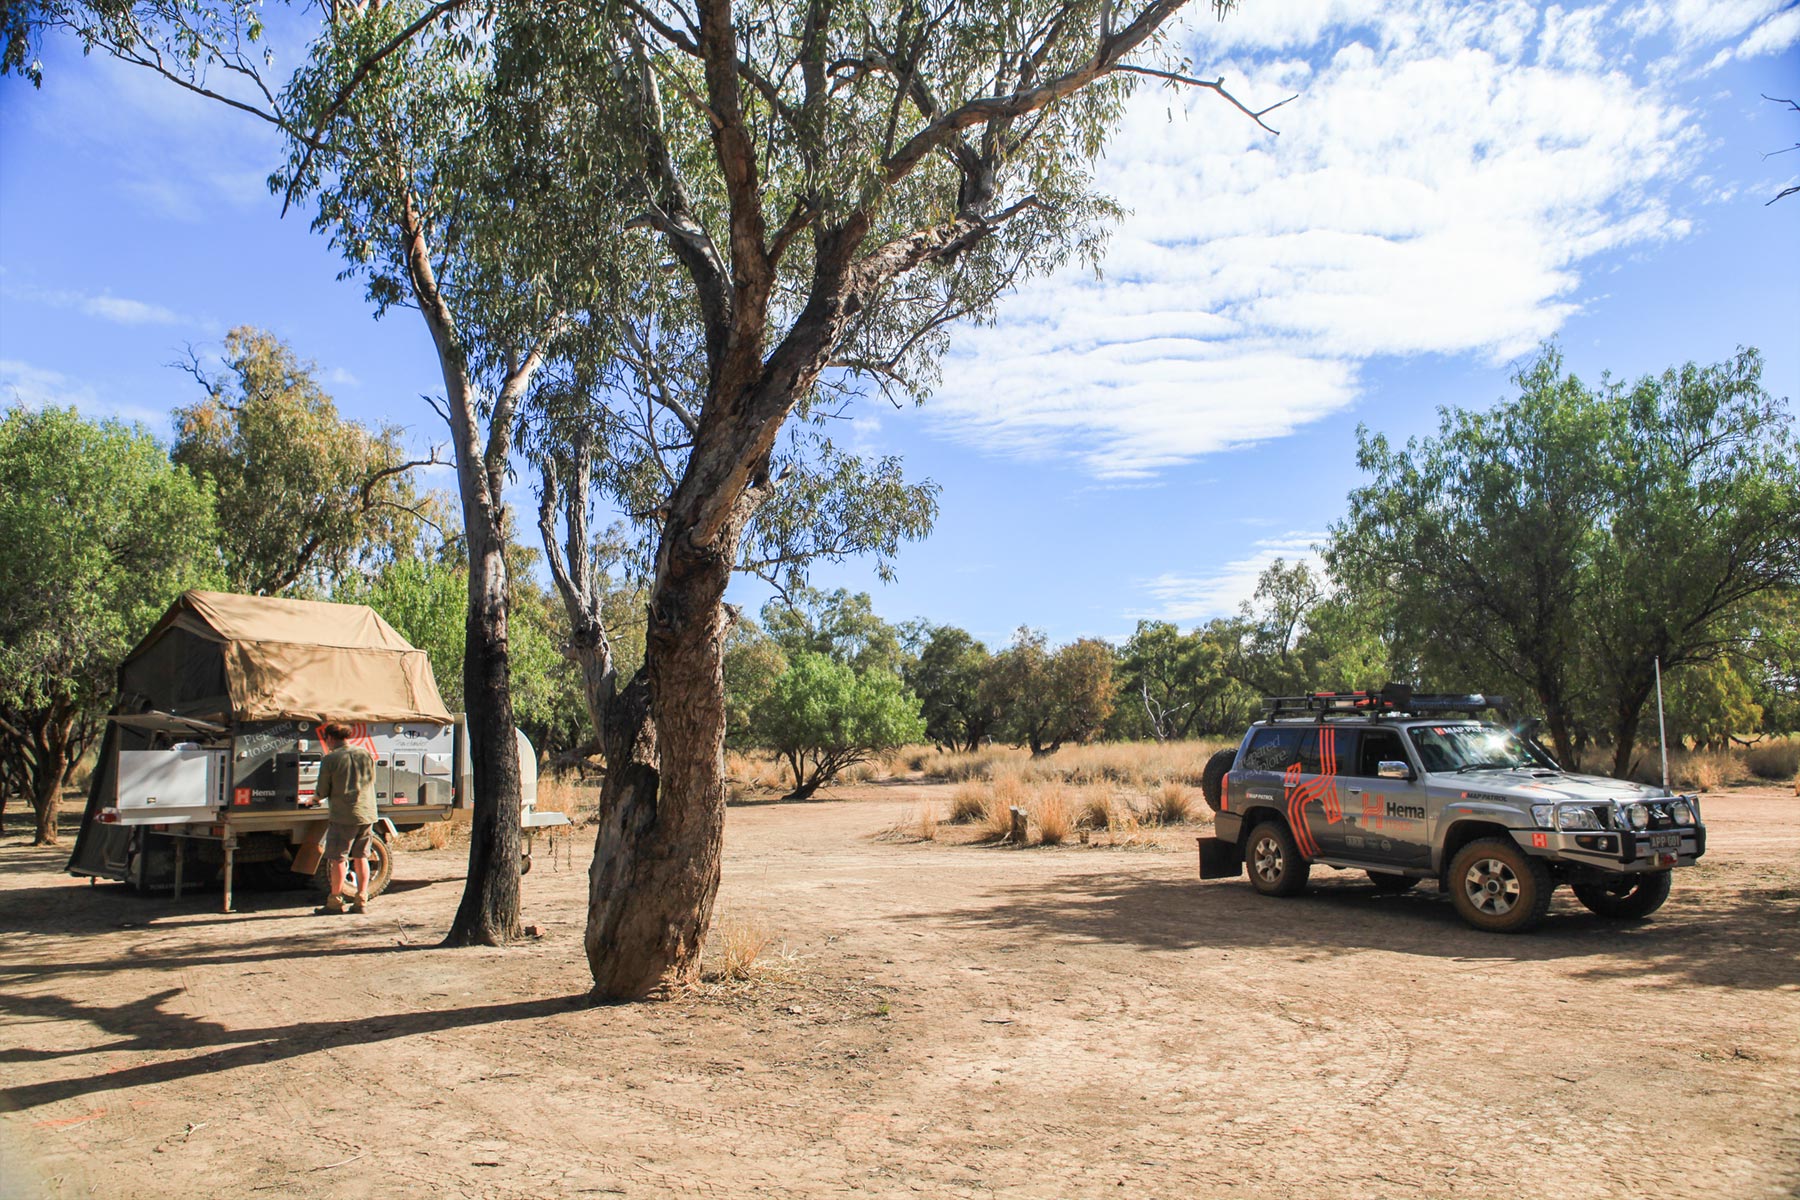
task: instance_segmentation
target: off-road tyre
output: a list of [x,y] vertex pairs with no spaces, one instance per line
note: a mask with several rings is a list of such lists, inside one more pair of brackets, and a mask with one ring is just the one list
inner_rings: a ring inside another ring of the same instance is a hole
[[1253,887],[1261,894],[1279,897],[1297,896],[1307,888],[1311,863],[1301,855],[1291,833],[1283,822],[1268,820],[1257,825],[1246,840],[1244,857],[1246,870]]
[[[378,826],[372,831],[371,880],[366,895],[373,898],[383,893],[391,881],[394,867],[394,850],[386,841],[381,830]],[[314,888],[322,894],[328,892],[328,865],[322,858],[312,878]],[[355,892],[355,885],[347,875],[347,888]]]
[[1237,751],[1233,749],[1224,749],[1214,753],[1208,760],[1202,772],[1201,788],[1205,802],[1215,813],[1222,810],[1225,775],[1233,768]]
[[1572,887],[1577,899],[1593,913],[1606,918],[1632,920],[1644,918],[1658,910],[1669,897],[1673,871],[1657,872],[1622,876],[1610,884],[1577,884]]
[[1481,931],[1511,934],[1526,932],[1536,927],[1548,912],[1555,884],[1545,865],[1506,838],[1483,838],[1465,845],[1452,860],[1446,881],[1456,913],[1468,924]]
[[1398,895],[1409,891],[1419,883],[1420,879],[1388,872],[1367,871],[1366,874],[1378,893],[1386,895]]

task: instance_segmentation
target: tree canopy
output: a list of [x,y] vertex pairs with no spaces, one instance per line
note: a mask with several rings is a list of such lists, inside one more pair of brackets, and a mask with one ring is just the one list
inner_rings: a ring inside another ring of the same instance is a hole
[[208,490],[185,469],[171,464],[163,447],[141,427],[86,420],[72,409],[11,407],[0,418],[0,583],[0,752],[27,784],[38,817],[37,841],[56,841],[55,811],[64,777],[97,732],[97,720],[113,699],[119,663],[175,598],[186,588],[217,584],[220,577],[219,541]]

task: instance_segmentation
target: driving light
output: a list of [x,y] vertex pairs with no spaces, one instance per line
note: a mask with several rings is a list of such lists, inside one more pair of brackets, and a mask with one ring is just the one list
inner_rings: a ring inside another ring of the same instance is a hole
[[1590,808],[1572,805],[1560,807],[1557,811],[1558,828],[1562,830],[1597,830],[1603,828],[1594,812]]
[[1635,830],[1642,830],[1648,827],[1650,819],[1650,813],[1648,807],[1642,804],[1632,804],[1625,807],[1625,814],[1631,827]]
[[1671,806],[1671,812],[1676,823],[1680,825],[1691,825],[1696,823],[1694,809],[1686,799],[1678,799]]
[[1553,828],[1554,805],[1547,804],[1531,805],[1531,811],[1535,825],[1540,828]]

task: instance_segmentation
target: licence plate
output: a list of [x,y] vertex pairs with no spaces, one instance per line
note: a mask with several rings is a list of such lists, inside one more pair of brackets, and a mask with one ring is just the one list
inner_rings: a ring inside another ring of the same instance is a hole
[[1680,834],[1654,834],[1649,836],[1649,845],[1651,849],[1666,850],[1674,850],[1679,848],[1680,842]]

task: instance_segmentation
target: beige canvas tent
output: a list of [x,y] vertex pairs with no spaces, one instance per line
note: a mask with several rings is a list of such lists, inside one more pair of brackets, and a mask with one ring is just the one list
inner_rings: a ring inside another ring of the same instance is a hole
[[367,606],[189,590],[180,597],[125,660],[120,669],[120,713],[158,712],[219,723],[329,717],[354,721],[450,723],[452,719],[436,687],[428,657]]

